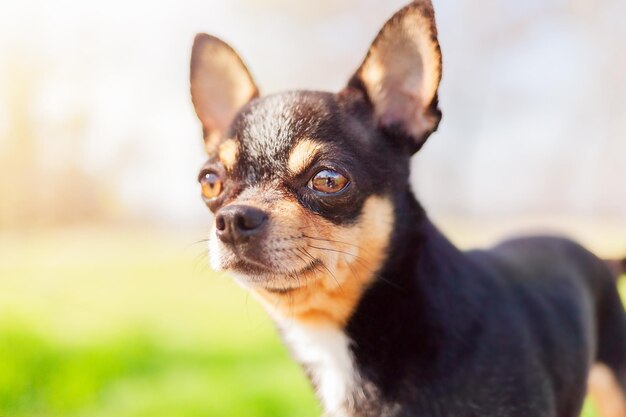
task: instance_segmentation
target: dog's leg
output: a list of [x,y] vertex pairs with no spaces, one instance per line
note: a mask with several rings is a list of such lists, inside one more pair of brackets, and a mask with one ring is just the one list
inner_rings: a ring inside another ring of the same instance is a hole
[[592,399],[600,417],[626,417],[626,399],[620,386],[618,383],[614,373],[606,365],[600,364],[596,364],[591,371],[588,382],[588,392]]
[[597,315],[598,352],[597,353],[596,361],[607,366],[613,373],[624,394],[626,394],[626,313],[617,288],[615,276],[609,276],[603,280],[607,285],[601,290],[601,295],[596,303]]
[[592,369],[588,383],[589,392],[594,400],[601,417],[626,417],[626,314],[616,284],[616,278],[620,274],[609,274],[604,281],[606,285],[596,303],[597,317],[598,350],[596,359],[597,363]]

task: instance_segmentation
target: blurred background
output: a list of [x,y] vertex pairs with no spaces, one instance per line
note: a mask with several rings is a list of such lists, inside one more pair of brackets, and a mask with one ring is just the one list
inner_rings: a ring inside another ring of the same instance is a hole
[[[242,55],[264,94],[291,89],[339,90],[359,64],[378,29],[407,0],[320,0],[313,2],[274,0],[132,1],[0,0],[0,415],[13,417],[184,416],[313,416],[321,414],[303,375],[289,358],[260,307],[226,277],[208,270],[204,242],[211,219],[200,199],[195,175],[203,160],[200,125],[195,118],[188,93],[188,62],[193,35],[204,30],[225,39]],[[619,0],[434,0],[445,64],[439,99],[445,116],[439,130],[414,160],[413,182],[418,196],[441,228],[461,247],[488,245],[509,234],[549,231],[570,235],[607,258],[626,254],[626,29],[626,3]]]

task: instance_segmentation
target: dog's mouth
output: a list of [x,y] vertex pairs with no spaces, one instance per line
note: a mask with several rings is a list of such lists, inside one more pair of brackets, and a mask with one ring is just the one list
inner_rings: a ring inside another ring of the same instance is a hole
[[269,292],[283,293],[291,291],[306,285],[315,279],[315,272],[323,268],[323,262],[318,259],[313,259],[304,266],[296,268],[290,269],[283,265],[280,267],[239,254],[237,254],[236,259],[224,269],[231,270],[238,278],[246,283],[262,287]]

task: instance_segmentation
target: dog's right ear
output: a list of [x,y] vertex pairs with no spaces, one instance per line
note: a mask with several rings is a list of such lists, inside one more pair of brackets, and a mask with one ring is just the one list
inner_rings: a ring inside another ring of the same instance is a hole
[[217,38],[206,34],[197,34],[192,49],[190,75],[191,96],[196,113],[202,124],[206,151],[210,155],[214,154],[216,146],[240,109],[251,100],[258,96],[258,90],[249,72],[241,59],[229,45]]
[[391,132],[400,137],[405,148],[412,154],[420,149],[430,134],[436,130],[442,115],[438,107],[437,93],[442,71],[441,54],[438,42],[433,8],[430,0],[415,0],[394,15],[383,27],[373,42],[362,64],[349,82],[348,88],[357,88],[365,93],[373,107],[375,120],[379,128]]

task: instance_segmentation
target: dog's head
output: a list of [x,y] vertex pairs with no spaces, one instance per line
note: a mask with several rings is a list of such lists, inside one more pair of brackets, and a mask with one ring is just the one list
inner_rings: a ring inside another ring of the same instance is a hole
[[233,49],[217,38],[202,34],[196,37],[191,58],[191,93],[196,112],[203,125],[205,146],[209,157],[199,175],[204,201],[215,215],[209,245],[212,268],[230,270],[236,278],[274,306],[279,306],[281,297],[289,297],[288,312],[304,319],[344,322],[363,291],[386,259],[395,216],[394,197],[408,190],[409,160],[436,128],[441,116],[437,103],[437,91],[441,75],[441,60],[432,7],[428,1],[417,1],[403,8],[385,24],[347,87],[338,93],[299,91],[261,97],[248,70]]

